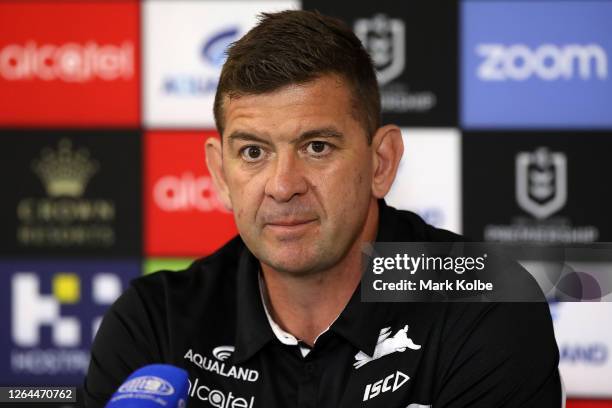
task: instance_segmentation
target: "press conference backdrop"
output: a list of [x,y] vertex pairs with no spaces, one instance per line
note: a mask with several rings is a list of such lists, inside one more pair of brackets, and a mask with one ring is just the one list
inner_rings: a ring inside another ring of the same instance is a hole
[[[258,12],[293,8],[315,9],[347,21],[370,52],[376,66],[382,95],[383,120],[401,125],[406,151],[388,201],[395,206],[415,211],[432,224],[468,235],[475,240],[581,243],[612,241],[611,193],[612,149],[612,1],[473,1],[449,2],[282,0],[244,1],[150,1],[4,1],[0,3],[0,170],[4,181],[0,210],[0,385],[80,385],[88,364],[88,351],[103,313],[134,277],[161,268],[179,269],[197,257],[209,254],[236,233],[232,215],[219,204],[204,164],[204,138],[216,134],[211,107],[226,47],[255,24]],[[603,400],[612,398],[612,303],[558,303],[551,306],[561,357],[560,367],[569,397]]]

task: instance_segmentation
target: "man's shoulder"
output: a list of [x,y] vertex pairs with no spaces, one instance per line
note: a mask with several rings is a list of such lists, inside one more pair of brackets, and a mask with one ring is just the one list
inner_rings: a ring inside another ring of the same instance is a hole
[[245,246],[240,236],[236,236],[215,252],[207,256],[195,260],[185,269],[176,271],[162,270],[134,279],[131,284],[137,291],[157,294],[161,291],[190,291],[206,289],[210,289],[221,284],[234,282],[240,258]]
[[396,209],[383,203],[381,218],[381,228],[390,229],[395,241],[433,242],[447,242],[466,241],[467,239],[461,235],[447,230],[435,227],[429,224],[418,215],[412,211]]

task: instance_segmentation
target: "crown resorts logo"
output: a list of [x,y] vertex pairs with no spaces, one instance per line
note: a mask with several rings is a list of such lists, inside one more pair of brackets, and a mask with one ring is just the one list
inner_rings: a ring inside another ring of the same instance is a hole
[[[89,362],[87,343],[94,337],[101,322],[101,309],[89,316],[83,316],[83,304],[88,303],[105,308],[116,300],[122,290],[122,282],[115,273],[101,272],[86,276],[71,272],[59,272],[50,275],[51,293],[45,294],[41,288],[44,276],[32,271],[20,271],[13,275],[11,281],[11,337],[15,347],[11,352],[11,368],[13,372],[39,375],[85,373]],[[76,315],[63,311],[62,308],[71,308],[81,315]],[[49,328],[49,338],[43,338],[42,328]],[[91,287],[91,292],[87,293],[83,289]]]
[[71,140],[65,138],[60,140],[56,149],[44,148],[39,158],[32,161],[31,169],[39,178],[47,195],[43,198],[30,197],[21,199],[17,205],[18,224],[17,238],[20,245],[27,247],[57,247],[74,246],[107,247],[115,243],[115,234],[111,224],[115,218],[115,202],[107,199],[90,199],[86,197],[86,189],[92,178],[100,172],[100,164],[90,157],[89,151],[83,147],[74,151]]
[[59,142],[57,152],[46,147],[42,153],[42,158],[33,162],[33,170],[40,178],[44,185],[48,195],[52,197],[66,196],[71,197],[81,197],[91,177],[97,172],[98,166],[97,162],[89,159],[89,151],[85,149],[73,152],[71,140],[63,139]]

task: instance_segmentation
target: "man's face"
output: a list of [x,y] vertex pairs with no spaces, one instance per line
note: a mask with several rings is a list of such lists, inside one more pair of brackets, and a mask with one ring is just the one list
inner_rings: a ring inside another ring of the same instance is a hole
[[302,85],[291,85],[270,93],[224,100],[225,128],[223,136],[223,174],[239,232],[248,247],[260,261],[279,271],[299,275],[322,271],[340,262],[361,233],[371,201],[372,155],[363,126],[354,117],[351,92],[347,85],[337,77],[328,75]]

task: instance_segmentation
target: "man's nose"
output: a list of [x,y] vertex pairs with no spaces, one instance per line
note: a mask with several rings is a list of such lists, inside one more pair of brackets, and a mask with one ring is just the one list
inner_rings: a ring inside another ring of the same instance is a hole
[[271,168],[271,173],[266,184],[265,193],[276,201],[281,202],[285,202],[289,201],[296,195],[300,195],[306,193],[308,186],[305,178],[303,164],[294,152],[290,153],[279,153]]

